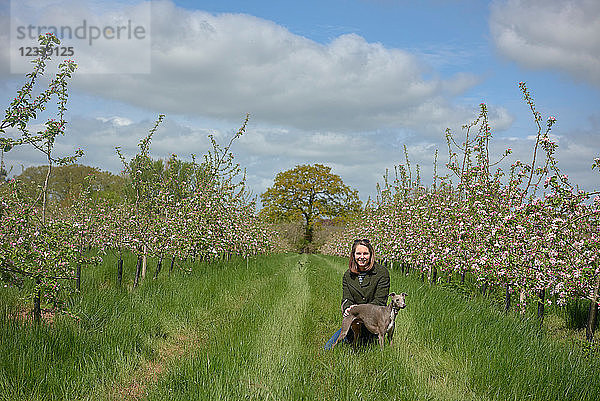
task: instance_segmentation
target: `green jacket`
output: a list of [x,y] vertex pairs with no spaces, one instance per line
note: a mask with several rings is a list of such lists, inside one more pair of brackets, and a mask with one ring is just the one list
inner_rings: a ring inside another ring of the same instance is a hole
[[385,267],[375,263],[372,269],[365,276],[361,285],[357,274],[351,273],[349,269],[344,273],[342,281],[343,294],[341,308],[342,306],[342,314],[345,309],[354,304],[360,304],[371,303],[376,305],[385,306],[387,303],[387,299],[389,294],[390,284],[389,272]]

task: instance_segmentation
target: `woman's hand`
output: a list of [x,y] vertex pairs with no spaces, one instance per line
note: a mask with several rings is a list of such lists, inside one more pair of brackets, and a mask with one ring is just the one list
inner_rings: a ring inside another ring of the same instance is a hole
[[351,305],[347,308],[344,310],[343,315],[345,317],[349,315],[351,309],[355,306],[356,306],[356,304],[352,304],[354,305]]

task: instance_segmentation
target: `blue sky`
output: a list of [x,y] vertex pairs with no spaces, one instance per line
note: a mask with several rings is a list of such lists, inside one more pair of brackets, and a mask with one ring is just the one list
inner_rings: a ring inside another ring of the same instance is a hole
[[[184,158],[205,153],[209,144],[206,136],[211,133],[223,141],[240,126],[246,113],[251,113],[248,131],[234,147],[238,163],[247,169],[249,187],[258,195],[271,185],[275,174],[299,164],[320,163],[328,165],[348,184],[358,189],[363,200],[373,196],[385,170],[404,162],[402,146],[406,144],[412,162],[420,164],[423,183],[430,184],[434,151],[438,149],[441,166],[447,159],[444,130],[449,127],[457,136],[462,134],[461,127],[475,116],[482,101],[488,105],[494,134],[494,148],[499,155],[505,148],[513,148],[512,160],[531,160],[535,127],[517,86],[519,81],[526,81],[544,118],[554,116],[559,120],[552,133],[559,144],[559,163],[575,184],[589,190],[599,188],[598,174],[589,170],[593,159],[600,154],[600,1],[507,0],[497,1],[451,0],[203,1],[137,1],[5,0],[0,6],[0,89],[4,95],[0,105],[5,108],[24,76],[13,64],[16,48],[24,44],[15,40],[15,27],[25,24],[76,26],[83,20],[103,27],[128,19],[148,29],[143,41],[97,41],[92,47],[75,38],[63,39],[63,45],[73,46],[80,67],[72,83],[68,131],[56,150],[63,153],[80,146],[87,153],[80,162],[114,172],[121,168],[113,147],[120,146],[131,155],[160,112],[167,115],[153,142],[152,155],[165,158],[173,152]],[[18,173],[21,167],[43,163],[32,148],[7,152],[4,162]],[[41,18],[26,10],[30,3],[41,14]]]

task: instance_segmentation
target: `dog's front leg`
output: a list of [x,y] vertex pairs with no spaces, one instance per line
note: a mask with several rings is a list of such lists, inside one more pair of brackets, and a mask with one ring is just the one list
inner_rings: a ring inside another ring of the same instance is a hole
[[393,336],[395,328],[395,327],[393,324],[392,326],[388,332],[388,337],[390,345],[390,347],[392,346],[393,342]]

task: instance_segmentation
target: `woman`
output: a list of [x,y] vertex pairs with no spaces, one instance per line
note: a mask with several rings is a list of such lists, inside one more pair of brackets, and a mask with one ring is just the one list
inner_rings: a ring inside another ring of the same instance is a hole
[[[349,261],[349,269],[344,273],[342,281],[342,289],[343,291],[341,307],[343,316],[347,316],[350,309],[355,305],[369,303],[382,306],[386,305],[389,292],[390,284],[389,272],[385,267],[375,263],[373,247],[367,239],[355,240],[352,246]],[[325,346],[325,349],[330,349],[340,335],[341,327],[329,340]],[[372,340],[375,336],[361,325],[361,338],[367,340]],[[344,341],[351,342],[353,339],[353,332],[349,331]]]

